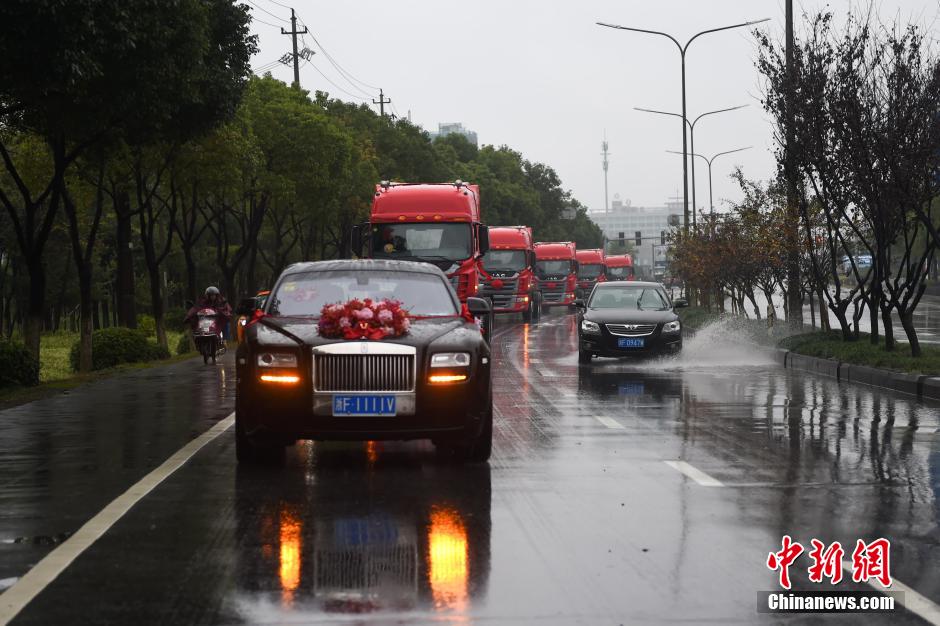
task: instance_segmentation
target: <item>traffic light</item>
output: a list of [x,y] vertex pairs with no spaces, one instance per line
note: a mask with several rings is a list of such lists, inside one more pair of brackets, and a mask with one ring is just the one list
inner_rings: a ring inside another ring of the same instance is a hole
[[642,244],[642,235],[641,231],[635,231],[635,243],[638,249]]
[[661,245],[666,245],[666,235],[665,231],[661,231]]

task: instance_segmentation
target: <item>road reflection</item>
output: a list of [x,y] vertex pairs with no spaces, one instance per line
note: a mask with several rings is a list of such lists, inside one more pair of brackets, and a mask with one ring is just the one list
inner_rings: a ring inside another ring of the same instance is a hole
[[490,565],[490,467],[450,465],[436,459],[432,451],[419,445],[369,442],[362,444],[314,444],[297,447],[286,468],[239,470],[236,475],[236,509],[239,543],[235,596],[239,614],[248,621],[312,619],[318,614],[405,612],[436,612],[461,622],[471,611],[473,602],[486,594]]

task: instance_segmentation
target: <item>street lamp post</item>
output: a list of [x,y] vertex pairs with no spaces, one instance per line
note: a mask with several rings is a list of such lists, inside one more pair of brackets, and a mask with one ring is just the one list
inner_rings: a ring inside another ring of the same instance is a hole
[[[715,159],[721,156],[746,150],[752,148],[753,146],[744,147],[717,153],[709,159],[703,155],[692,152],[691,156],[701,158],[706,161],[708,167],[709,179],[709,197],[710,215],[714,215],[714,210],[712,190],[712,165]],[[682,152],[669,150],[668,153],[677,154],[683,154]]]
[[[691,122],[687,119],[683,118],[689,128],[690,150],[690,154],[695,153],[694,142],[694,129],[697,122],[704,117],[719,113],[733,111],[750,106],[745,104],[733,107],[710,111],[700,114]],[[694,159],[692,159],[691,166],[692,198],[692,220],[693,228],[697,223],[696,181]],[[682,117],[682,115],[676,113],[637,107],[634,107],[635,110],[645,112],[678,117]]]
[[749,26],[769,20],[769,17],[764,19],[705,30],[695,34],[683,45],[673,36],[664,32],[630,27],[619,25],[597,22],[597,25],[610,28],[629,31],[662,36],[672,41],[678,48],[681,60],[682,125],[683,143],[683,177],[684,227],[687,232],[689,223],[688,172],[688,137],[686,131],[687,116],[686,111],[686,53],[691,43],[700,36],[711,33]]

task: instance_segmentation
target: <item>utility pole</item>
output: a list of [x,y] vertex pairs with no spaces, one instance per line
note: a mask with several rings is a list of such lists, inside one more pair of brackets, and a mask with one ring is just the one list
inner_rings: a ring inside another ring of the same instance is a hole
[[292,37],[292,54],[294,74],[294,83],[291,85],[299,89],[300,87],[299,68],[297,39],[297,35],[307,34],[308,30],[305,26],[302,31],[297,31],[297,22],[294,9],[292,7],[291,12],[291,21],[292,27],[290,31],[286,31],[282,26],[281,33]]
[[790,326],[794,328],[802,328],[802,301],[799,259],[799,221],[798,174],[794,162],[796,151],[794,132],[793,96],[794,70],[793,0],[786,0],[786,26],[785,30],[786,48],[786,87],[785,122],[786,126],[785,145],[786,210],[787,274],[787,291],[786,295]]
[[609,213],[610,209],[608,191],[608,154],[609,156],[608,147],[608,143],[606,137],[606,130],[602,144],[602,153],[603,159],[602,163],[604,175],[605,210],[605,213]]
[[375,104],[380,104],[380,116],[383,117],[385,116],[384,109],[384,105],[390,103],[392,100],[384,98],[384,93],[382,89],[380,89],[380,97],[378,101],[374,99],[371,101]]

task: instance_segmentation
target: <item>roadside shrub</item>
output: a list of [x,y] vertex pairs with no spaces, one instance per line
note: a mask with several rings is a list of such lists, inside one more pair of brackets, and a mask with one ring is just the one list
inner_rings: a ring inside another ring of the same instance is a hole
[[164,315],[165,329],[179,332],[180,331],[188,330],[188,325],[184,324],[183,320],[189,310],[183,307],[172,307],[167,309]]
[[137,330],[142,331],[147,336],[155,336],[156,332],[154,319],[151,315],[141,314],[137,314]]
[[176,350],[176,355],[183,355],[192,352],[192,348],[190,344],[190,337],[189,333],[184,332],[180,337],[177,343]]
[[22,344],[9,341],[0,341],[0,388],[14,385],[33,386],[39,383],[40,366],[38,362],[26,349]]
[[[142,362],[152,360],[165,359],[170,357],[169,351],[159,346],[148,338],[147,334],[141,329],[134,330],[122,327],[113,327],[96,330],[92,335],[93,355],[92,370],[99,370],[115,366],[124,363]],[[79,362],[80,342],[76,341],[73,345],[70,354],[70,363],[73,370],[78,371]]]

